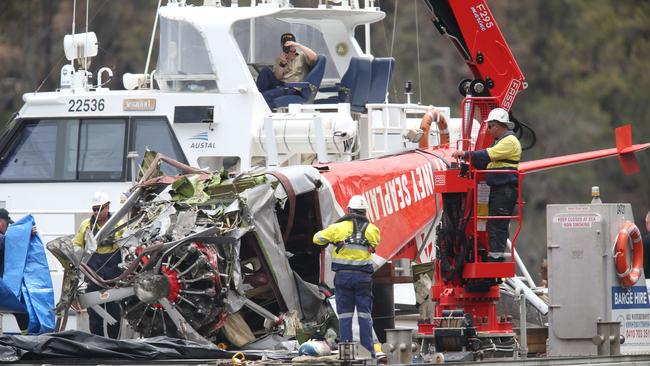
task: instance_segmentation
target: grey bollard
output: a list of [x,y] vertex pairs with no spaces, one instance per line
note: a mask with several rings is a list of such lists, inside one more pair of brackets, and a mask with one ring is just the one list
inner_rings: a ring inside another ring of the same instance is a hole
[[409,329],[386,329],[386,342],[382,347],[382,351],[387,354],[388,359],[387,364],[411,364],[413,353],[418,347],[412,340],[413,334],[413,330]]
[[620,334],[620,322],[614,321],[597,321],[597,334],[592,339],[593,343],[597,346],[597,354],[600,356],[620,355],[620,344],[624,342],[624,338]]
[[338,344],[339,354],[339,360],[344,361],[351,361],[355,360],[356,348],[356,343],[354,342],[341,342]]

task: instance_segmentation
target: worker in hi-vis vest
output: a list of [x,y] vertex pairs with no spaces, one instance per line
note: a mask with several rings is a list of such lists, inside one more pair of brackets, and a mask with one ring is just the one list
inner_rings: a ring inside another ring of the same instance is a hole
[[314,235],[313,242],[318,245],[335,244],[332,253],[332,270],[335,274],[334,281],[337,311],[339,319],[340,342],[352,342],[352,319],[356,307],[360,331],[360,343],[375,357],[372,332],[372,283],[373,263],[370,257],[380,243],[380,230],[368,220],[366,213],[368,206],[364,196],[356,195],[350,199],[348,206],[348,214],[340,218],[337,222],[318,232]]
[[[92,255],[87,263],[89,267],[95,271],[102,279],[109,280],[118,277],[121,273],[119,265],[122,261],[120,249],[115,240],[121,236],[123,230],[119,230],[97,245],[96,251]],[[103,192],[95,192],[91,202],[92,216],[82,222],[73,240],[74,244],[84,248],[86,247],[86,235],[96,235],[109,219],[111,215],[109,211],[110,207],[110,201],[108,195]],[[104,318],[93,309],[88,308],[89,324],[89,329],[92,334],[108,337],[114,339],[118,339],[120,331],[121,309],[119,302],[113,301],[101,305],[117,322],[111,325],[106,323],[106,334],[104,331]],[[90,292],[102,290],[102,288],[91,280],[88,280],[88,285],[85,292]]]
[[[487,123],[489,132],[494,139],[493,146],[475,151],[456,151],[452,153],[452,157],[465,159],[471,158],[472,165],[479,169],[511,171],[506,173],[486,173],[486,182],[490,188],[489,201],[489,216],[512,216],[518,197],[518,178],[517,171],[521,155],[522,149],[519,141],[512,131],[516,124],[510,120],[508,112],[501,108],[494,108],[488,115]],[[509,219],[488,219],[487,227],[490,250],[488,260],[494,262],[504,262],[507,241],[509,234]]]

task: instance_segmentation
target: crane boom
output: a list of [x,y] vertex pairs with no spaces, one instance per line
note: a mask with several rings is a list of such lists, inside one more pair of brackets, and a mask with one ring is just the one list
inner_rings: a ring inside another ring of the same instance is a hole
[[473,75],[473,80],[465,80],[460,84],[461,93],[476,96],[491,96],[497,98],[498,105],[506,110],[510,110],[518,92],[524,90],[527,86],[524,80],[524,76],[515,59],[493,16],[484,0],[425,0],[427,4],[434,14],[432,20],[434,25],[440,33],[450,39],[456,48],[460,52]]

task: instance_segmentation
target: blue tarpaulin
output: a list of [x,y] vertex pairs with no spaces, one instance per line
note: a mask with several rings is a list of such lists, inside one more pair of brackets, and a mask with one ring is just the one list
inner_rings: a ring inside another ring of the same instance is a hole
[[44,246],[39,236],[30,234],[35,221],[30,214],[9,226],[6,234],[4,256],[4,274],[0,286],[0,310],[14,312],[26,312],[29,316],[29,323],[28,334],[40,334],[54,331],[55,326],[54,301],[54,293],[49,268],[46,257]]

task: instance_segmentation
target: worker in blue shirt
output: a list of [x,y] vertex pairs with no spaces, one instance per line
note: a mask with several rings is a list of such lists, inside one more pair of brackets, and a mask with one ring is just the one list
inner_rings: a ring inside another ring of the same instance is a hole
[[[516,173],[522,152],[520,142],[511,130],[515,127],[514,122],[510,121],[508,113],[504,108],[496,108],[489,112],[487,121],[489,132],[494,139],[492,147],[476,151],[455,151],[451,156],[466,160],[471,157],[472,165],[481,170],[511,170]],[[490,188],[489,201],[489,216],[512,216],[518,196],[518,174],[500,173],[486,174],[486,182]],[[509,233],[509,219],[490,219],[487,224],[488,237],[490,245],[489,261],[498,262],[504,261],[506,246]]]
[[339,319],[340,342],[352,342],[352,319],[356,307],[360,331],[360,342],[375,358],[372,330],[372,305],[373,301],[372,284],[373,263],[371,257],[380,242],[380,233],[378,228],[369,221],[366,215],[368,206],[364,196],[354,195],[348,203],[348,214],[342,217],[335,223],[316,233],[312,239],[315,244],[325,246],[329,244],[335,245],[332,251],[332,270],[335,274],[334,281],[337,311]]

